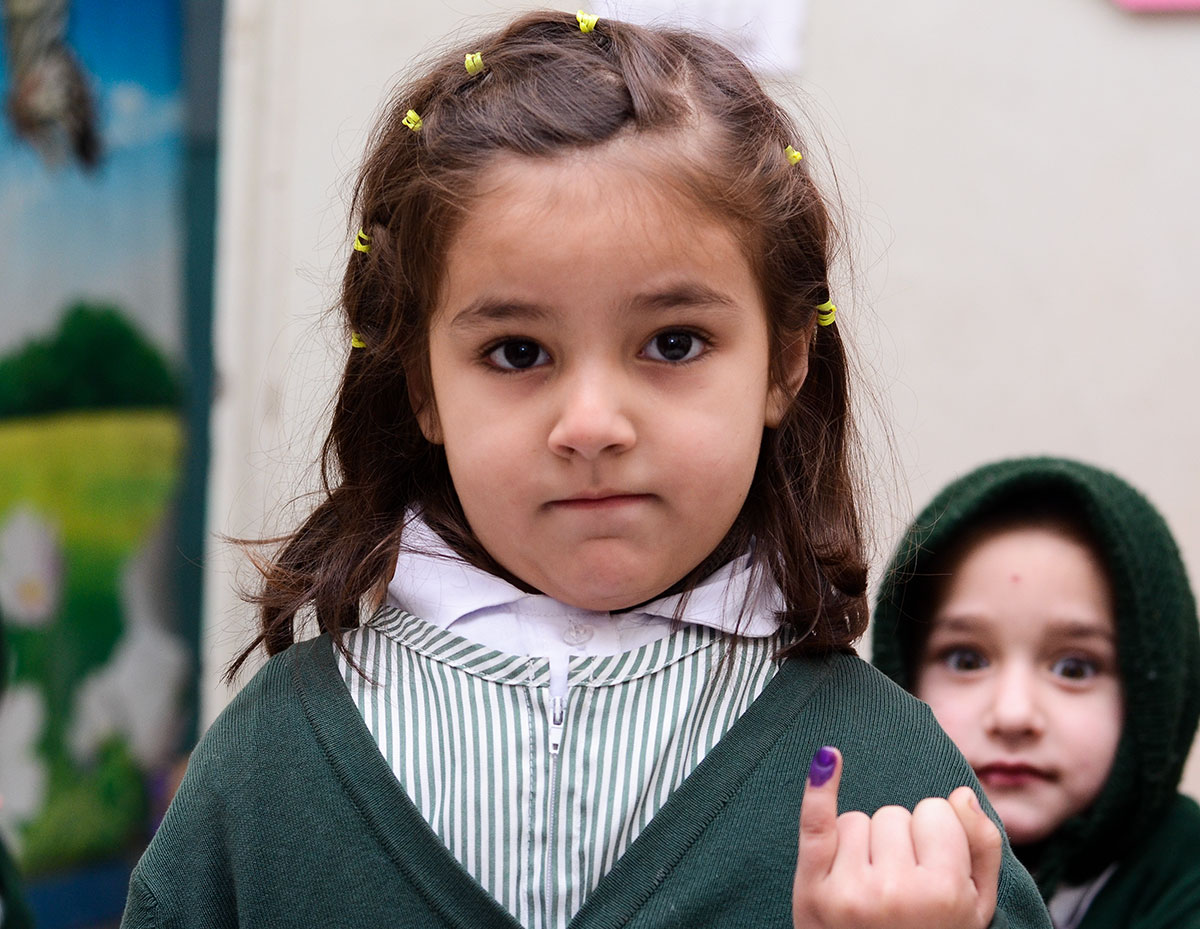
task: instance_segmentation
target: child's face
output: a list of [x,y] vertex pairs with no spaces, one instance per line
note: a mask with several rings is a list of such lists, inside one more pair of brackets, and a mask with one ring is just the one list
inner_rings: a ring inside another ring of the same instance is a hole
[[[446,257],[445,276],[429,336],[433,407],[421,416],[426,437],[443,443],[455,488],[474,534],[498,562],[521,579],[562,602],[597,611],[623,608],[651,599],[680,579],[720,543],[743,505],[754,473],[764,427],[777,425],[790,395],[768,383],[768,326],[758,282],[732,231],[673,192],[640,162],[635,140],[554,159],[499,158]],[[791,390],[799,387],[806,353],[799,350]]]
[[1088,547],[1053,529],[1028,527],[1004,531],[979,541],[963,557],[948,586],[919,665],[916,695],[929,703],[937,719],[973,767],[1015,846],[1042,840],[1094,800],[1108,777],[1122,728],[1123,710],[1110,591],[1103,569]]

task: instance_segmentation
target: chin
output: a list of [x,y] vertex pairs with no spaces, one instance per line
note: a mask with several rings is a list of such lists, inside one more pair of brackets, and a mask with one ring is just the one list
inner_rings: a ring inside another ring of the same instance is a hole
[[1011,845],[1015,847],[1032,845],[1052,836],[1058,824],[1051,825],[1041,822],[1030,822],[1019,817],[1005,816],[1001,809],[997,807],[997,812],[1004,826]]
[[573,571],[562,571],[551,577],[544,571],[540,585],[532,578],[526,579],[543,592],[570,606],[591,611],[606,612],[625,609],[657,598],[678,579],[646,575],[644,564],[630,563],[625,558],[615,563],[610,560],[600,563],[579,558]]
[[671,586],[644,581],[638,582],[627,577],[606,579],[596,571],[574,584],[561,582],[539,588],[561,602],[576,608],[598,612],[610,612],[625,609],[654,599]]
[[545,591],[557,600],[575,608],[596,612],[611,612],[621,610],[654,599],[657,593],[642,594],[625,591],[593,590],[560,589],[556,591]]

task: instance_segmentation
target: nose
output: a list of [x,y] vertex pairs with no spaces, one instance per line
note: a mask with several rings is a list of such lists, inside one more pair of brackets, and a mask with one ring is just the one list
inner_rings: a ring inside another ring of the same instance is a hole
[[1040,700],[1036,675],[1033,669],[1018,665],[1005,667],[1000,670],[995,679],[985,720],[988,731],[997,738],[1010,742],[1018,742],[1036,738],[1044,732],[1045,720]]
[[622,453],[636,445],[636,432],[628,409],[629,389],[620,373],[594,367],[588,367],[564,376],[555,397],[555,418],[548,439],[549,448],[556,454],[566,458],[577,457],[592,461],[604,454]]

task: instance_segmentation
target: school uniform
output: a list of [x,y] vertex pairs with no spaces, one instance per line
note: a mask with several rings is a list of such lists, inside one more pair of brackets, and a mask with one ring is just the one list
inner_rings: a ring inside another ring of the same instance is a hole
[[[293,646],[267,663],[205,736],[160,831],[135,871],[124,925],[368,926],[789,927],[799,808],[810,760],[820,745],[835,744],[845,755],[840,808],[872,811],[889,802],[908,806],[975,780],[925,707],[851,654],[773,662],[784,639],[772,615],[779,592],[752,585],[748,558],[732,559],[685,598],[668,597],[617,615],[587,613],[521,590],[464,564],[427,535],[419,551],[401,554],[387,604],[347,637],[348,661],[323,637]],[[1029,877],[1006,849],[996,926],[1046,927],[1046,915]]]
[[1143,496],[1115,475],[1078,462],[1048,457],[1002,461],[980,468],[948,486],[920,513],[901,542],[882,583],[873,622],[873,662],[901,685],[911,688],[918,638],[931,617],[924,615],[929,560],[952,549],[965,531],[1016,501],[1036,495],[1068,502],[1094,537],[1112,589],[1119,670],[1124,691],[1125,718],[1111,773],[1093,804],[1037,846],[1015,850],[1037,880],[1059,929],[1200,929],[1200,813],[1194,801],[1177,793],[1179,781],[1200,717],[1200,630],[1195,602],[1178,549],[1164,519]]

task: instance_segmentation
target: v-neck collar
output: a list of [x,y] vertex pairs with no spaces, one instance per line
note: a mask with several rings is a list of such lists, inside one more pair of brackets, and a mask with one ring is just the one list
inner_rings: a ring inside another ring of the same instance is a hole
[[[293,645],[290,664],[293,682],[307,719],[339,781],[390,858],[434,910],[457,929],[476,929],[481,925],[520,929],[520,924],[461,865],[420,814],[378,749],[339,673],[328,635]],[[760,695],[683,782],[599,882],[568,926],[603,928],[624,926],[667,878],[697,840],[798,717],[813,692],[830,672],[826,662],[793,658],[785,662]]]

